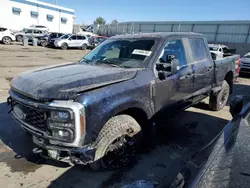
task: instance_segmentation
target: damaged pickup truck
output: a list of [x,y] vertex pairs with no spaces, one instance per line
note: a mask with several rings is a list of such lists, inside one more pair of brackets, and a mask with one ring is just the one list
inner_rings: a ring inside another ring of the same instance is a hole
[[138,145],[142,139],[150,141],[149,133],[153,125],[152,119],[164,109],[174,113],[187,108],[199,102],[208,96],[210,97],[210,107],[214,110],[220,110],[224,107],[233,88],[233,81],[236,75],[235,68],[235,62],[239,60],[239,55],[229,56],[216,61],[212,59],[206,39],[203,35],[194,33],[173,33],[158,33],[126,35],[111,37],[90,52],[77,63],[56,66],[21,74],[15,77],[11,82],[10,96],[8,100],[11,114],[24,130],[31,134],[34,142],[37,146],[32,152],[52,159],[69,162],[75,164],[89,164],[94,169],[101,167],[112,169],[124,166],[133,158]]

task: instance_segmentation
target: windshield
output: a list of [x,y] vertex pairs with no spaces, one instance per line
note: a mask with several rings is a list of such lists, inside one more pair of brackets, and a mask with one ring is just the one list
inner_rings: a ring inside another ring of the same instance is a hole
[[113,40],[109,39],[102,43],[92,51],[85,56],[81,61],[80,59],[80,63],[87,63],[93,65],[102,65],[104,64],[116,67],[129,68],[143,68],[146,66],[145,59],[149,56],[150,56],[152,52],[151,50],[155,43],[155,41],[151,39],[125,39]]
[[218,47],[209,47],[209,50],[212,51],[217,51],[218,49]]
[[62,36],[59,38],[63,39],[67,39],[72,35],[66,35],[68,34]]
[[243,56],[246,58],[250,58],[250,52],[246,54]]

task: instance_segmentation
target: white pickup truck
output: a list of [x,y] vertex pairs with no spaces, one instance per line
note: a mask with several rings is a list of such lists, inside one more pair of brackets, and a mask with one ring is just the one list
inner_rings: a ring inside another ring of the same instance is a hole
[[209,44],[208,47],[209,45],[210,52],[214,60],[222,59],[224,57],[229,56],[235,53],[237,51],[234,49],[229,49],[226,45],[218,44]]

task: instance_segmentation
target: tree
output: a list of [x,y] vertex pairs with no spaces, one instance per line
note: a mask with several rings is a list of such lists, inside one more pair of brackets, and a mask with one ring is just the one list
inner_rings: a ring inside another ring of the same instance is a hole
[[96,20],[94,21],[94,25],[102,25],[106,24],[106,20],[104,18],[100,17],[96,18]]
[[118,22],[115,18],[111,23],[112,24],[118,24]]

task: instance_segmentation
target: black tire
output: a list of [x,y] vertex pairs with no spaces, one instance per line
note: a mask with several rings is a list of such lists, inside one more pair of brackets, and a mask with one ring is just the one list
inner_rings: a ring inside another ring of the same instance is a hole
[[5,44],[11,44],[11,40],[12,41],[10,37],[6,36],[2,38],[2,43]]
[[48,44],[48,42],[46,41],[41,41],[41,45],[42,47],[46,47]]
[[81,48],[82,50],[86,50],[87,49],[87,45],[86,44],[82,44]]
[[67,50],[68,46],[67,43],[63,43],[61,46],[62,51],[63,50]]
[[21,42],[23,42],[23,36],[21,35],[17,35],[16,37],[16,41]]
[[[95,142],[92,146],[96,148],[96,152],[95,161],[89,165],[92,170],[97,171],[101,169],[105,169],[112,170],[121,168],[127,165],[132,162],[135,157],[135,155],[137,148],[140,143],[141,135],[140,137],[141,128],[134,118],[128,115],[119,115],[110,119],[104,126],[98,136]],[[123,151],[120,154],[119,151]]]
[[227,103],[229,97],[230,91],[230,87],[228,83],[224,80],[222,85],[222,89],[216,94],[210,96],[209,105],[212,110],[218,111],[224,108],[224,107]]

